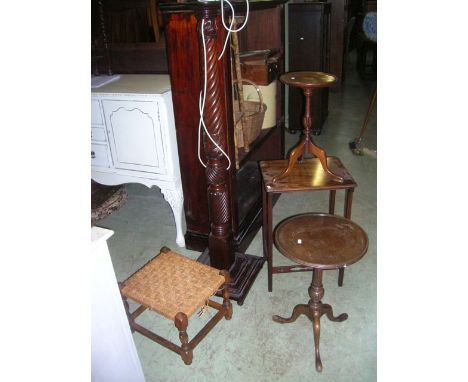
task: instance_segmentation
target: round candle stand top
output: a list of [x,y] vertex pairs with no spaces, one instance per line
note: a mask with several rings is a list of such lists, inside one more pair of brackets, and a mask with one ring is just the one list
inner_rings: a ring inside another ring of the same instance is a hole
[[290,217],[282,221],[275,229],[275,245],[283,255],[296,263],[309,266],[313,268],[312,282],[308,290],[310,298],[308,304],[299,304],[294,307],[291,317],[285,318],[276,315],[272,317],[274,322],[283,323],[292,323],[302,314],[306,315],[313,324],[315,351],[315,363],[317,371],[322,372],[322,364],[319,350],[320,328],[320,317],[325,314],[330,321],[339,322],[346,320],[348,316],[345,312],[335,318],[331,305],[322,303],[321,300],[324,294],[322,279],[323,270],[345,267],[358,261],[366,254],[368,246],[368,238],[366,233],[360,226],[348,219],[333,215],[322,213],[306,213]]
[[300,71],[295,72],[289,72],[284,74],[280,76],[280,81],[287,85],[299,87],[304,89],[307,88],[320,88],[333,86],[337,81],[337,77],[331,74],[322,72]]

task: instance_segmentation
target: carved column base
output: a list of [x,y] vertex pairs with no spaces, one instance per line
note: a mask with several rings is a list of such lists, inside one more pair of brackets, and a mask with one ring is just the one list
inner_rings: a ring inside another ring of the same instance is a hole
[[[231,281],[229,289],[229,296],[231,300],[237,301],[238,305],[242,305],[248,293],[263,265],[265,258],[236,252],[234,262],[228,271],[229,271],[231,277]],[[207,248],[198,259],[198,261],[204,264],[210,265],[209,253]],[[217,295],[222,296],[220,291]]]

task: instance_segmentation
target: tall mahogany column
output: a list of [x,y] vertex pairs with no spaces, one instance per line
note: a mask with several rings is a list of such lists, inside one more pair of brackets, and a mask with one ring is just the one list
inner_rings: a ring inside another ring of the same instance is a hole
[[[191,197],[184,197],[187,226],[197,226],[204,222],[200,220],[204,209],[208,209],[210,229],[208,236],[208,247],[197,260],[217,268],[229,270],[231,277],[229,292],[230,298],[242,304],[264,262],[264,258],[235,252],[233,242],[233,223],[236,219],[235,211],[236,201],[235,189],[236,175],[234,152],[234,130],[233,121],[230,55],[229,49],[219,58],[227,32],[222,26],[219,2],[191,2],[161,6],[165,15],[165,33],[180,164],[186,175],[182,177],[184,194]],[[207,134],[203,131],[201,156],[207,167],[203,168],[197,158],[197,152],[199,117],[199,96],[204,87],[205,73],[207,80],[207,85],[203,117],[210,136],[229,157],[232,163],[228,170],[229,162],[222,152],[211,140]],[[205,69],[203,41],[206,47],[206,74]],[[200,180],[201,176],[205,179],[206,186]],[[191,182],[195,177],[197,182]]]
[[[196,11],[200,54],[201,82],[200,86],[203,92],[205,79],[206,79],[206,89],[204,111],[204,121],[211,140],[203,130],[203,145],[206,158],[206,177],[208,189],[208,201],[211,231],[208,240],[211,265],[219,269],[228,269],[234,263],[234,253],[232,243],[231,209],[228,184],[229,175],[228,168],[234,169],[234,165],[229,166],[229,161],[220,149],[226,153],[230,151],[227,144],[228,120],[226,116],[226,98],[224,92],[226,80],[225,76],[226,62],[229,62],[229,48],[225,52],[222,58],[218,60],[226,32],[221,24],[219,16],[219,3],[212,3]],[[206,65],[205,62],[205,47],[206,49]],[[220,148],[215,145],[214,140]]]

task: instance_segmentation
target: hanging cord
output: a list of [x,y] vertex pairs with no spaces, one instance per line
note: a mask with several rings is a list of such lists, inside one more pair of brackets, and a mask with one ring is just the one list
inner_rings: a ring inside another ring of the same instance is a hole
[[[224,27],[228,32],[224,44],[223,49],[218,60],[221,59],[225,51],[227,44],[229,40],[230,34],[232,32],[236,33],[243,29],[247,24],[248,19],[249,15],[249,0],[246,0],[246,14],[244,22],[239,28],[233,29],[232,28],[234,21],[235,17],[235,13],[234,8],[230,1],[228,0],[221,0],[221,19]],[[231,23],[229,27],[227,27],[227,26],[224,19],[224,1],[228,4],[231,10],[232,15],[231,19]]]
[[228,43],[234,22],[235,18],[235,14],[234,9],[231,3],[227,0],[227,2],[231,9],[232,14],[231,21],[229,28],[226,27],[224,20],[224,15],[223,6],[222,2],[225,0],[221,0],[221,17],[223,24],[224,27],[228,32],[225,39],[222,51],[218,59],[219,60],[221,59],[224,54],[227,44]]

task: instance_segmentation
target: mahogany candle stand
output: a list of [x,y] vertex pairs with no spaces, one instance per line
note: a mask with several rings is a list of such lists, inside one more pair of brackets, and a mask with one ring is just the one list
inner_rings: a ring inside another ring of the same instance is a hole
[[297,161],[309,152],[319,159],[324,170],[329,174],[332,179],[342,182],[343,178],[330,170],[327,164],[327,156],[325,151],[314,143],[311,136],[312,126],[311,104],[312,92],[314,88],[323,88],[332,86],[337,82],[337,78],[333,75],[321,72],[299,71],[301,72],[292,72],[286,73],[280,76],[280,81],[287,85],[302,88],[305,98],[305,112],[303,118],[303,122],[304,130],[303,135],[299,143],[290,152],[288,164],[287,168],[279,175],[274,178],[273,182],[277,181],[290,175]]

